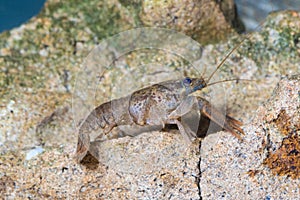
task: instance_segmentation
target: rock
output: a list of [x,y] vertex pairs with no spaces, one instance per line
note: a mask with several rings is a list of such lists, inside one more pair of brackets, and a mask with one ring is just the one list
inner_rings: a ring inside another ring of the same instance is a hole
[[[299,191],[299,161],[294,171],[295,177],[290,173],[278,175],[265,161],[269,159],[271,153],[280,150],[282,139],[286,137],[275,124],[280,115],[280,111],[284,108],[291,118],[288,134],[299,134],[299,109],[293,109],[300,105],[299,96],[299,77],[281,79],[271,99],[258,109],[254,122],[244,127],[246,134],[242,143],[226,132],[220,132],[207,136],[201,143],[201,149],[199,149],[199,141],[195,141],[191,146],[185,146],[180,135],[177,131],[173,132],[159,132],[145,133],[133,138],[127,137],[102,143],[100,151],[101,159],[101,164],[91,165],[78,165],[73,158],[75,143],[71,144],[66,147],[45,149],[43,153],[29,160],[25,160],[26,151],[22,150],[1,155],[1,196],[9,198],[99,198],[107,199],[142,198],[146,197],[151,199],[160,198],[180,198],[199,199],[200,195],[204,199],[227,198],[231,199],[238,198],[297,198]],[[299,138],[293,142],[299,145]],[[199,166],[202,172],[199,176]]]
[[[198,140],[189,147],[185,147],[180,134],[176,132],[158,132],[144,133],[134,138],[127,137],[104,142],[101,147],[102,163],[95,165],[78,165],[73,159],[77,141],[77,133],[72,119],[77,110],[72,110],[72,98],[76,76],[82,69],[80,65],[93,47],[108,35],[112,35],[136,26],[134,16],[117,1],[90,1],[86,2],[70,1],[64,2],[49,0],[39,15],[20,27],[0,34],[0,104],[0,189],[1,197],[8,199],[22,199],[26,198],[41,199],[69,198],[73,199],[104,198],[188,198],[197,199],[207,197],[213,193],[218,195],[225,191],[227,196],[231,195],[232,186],[236,185],[236,190],[247,187],[254,193],[261,187],[260,197],[270,198],[279,196],[280,190],[273,186],[273,182],[281,188],[292,183],[298,183],[293,171],[294,166],[287,170],[281,163],[288,161],[293,165],[293,160],[284,158],[277,165],[274,161],[282,151],[286,156],[286,149],[296,152],[291,148],[296,136],[283,136],[280,130],[287,134],[295,129],[297,121],[292,121],[300,114],[289,109],[281,110],[283,104],[267,104],[258,111],[256,121],[252,121],[251,114],[255,113],[259,104],[269,98],[281,75],[299,73],[299,12],[289,11],[271,14],[260,33],[254,33],[252,37],[244,41],[216,74],[219,79],[238,78],[257,79],[252,84],[232,83],[225,86],[227,101],[221,103],[223,107],[230,106],[232,115],[246,122],[245,130],[246,134],[244,143],[240,143],[228,133],[222,132],[208,136],[201,144],[201,151]],[[196,76],[203,72],[206,79],[227,51],[238,43],[238,35],[228,42],[203,47],[197,66],[202,67]],[[183,76],[185,72],[177,64],[187,64],[174,59],[164,59],[164,55],[171,56],[166,51],[152,56],[143,52],[135,57],[131,53],[124,63],[130,65],[138,56],[149,65],[155,63],[170,65]],[[98,78],[103,79],[106,85],[115,85],[112,74],[119,73],[113,70]],[[38,147],[42,148],[43,152],[26,161],[27,152]],[[271,142],[265,139],[268,148],[259,153],[252,150],[265,146],[260,142],[268,135]],[[291,198],[300,191],[299,190],[282,190]],[[285,91],[284,81],[291,82],[290,92],[295,91],[293,80],[284,80],[280,84]],[[264,127],[273,130],[273,126],[278,129],[275,135],[264,132]],[[100,94],[110,97],[110,93],[99,87]],[[210,143],[218,134],[221,139],[215,143]],[[115,88],[122,91],[128,85],[124,84]],[[241,185],[241,178],[245,178],[244,183],[249,186]],[[131,72],[126,64],[123,71]],[[290,121],[289,125],[284,126],[284,120]],[[245,144],[254,144],[249,150]],[[113,47],[109,47],[109,53],[113,52]],[[269,128],[267,122],[274,123]],[[153,75],[151,80],[158,82]],[[219,173],[207,176],[214,171]],[[216,164],[223,161],[224,165]],[[285,127],[279,130],[277,126]],[[282,140],[288,137],[283,144]],[[232,155],[232,160],[227,159]],[[213,149],[208,148],[213,145]]]
[[73,158],[74,152],[74,145],[70,145],[62,148],[46,149],[42,155],[34,157],[29,160],[24,159],[26,151],[18,150],[18,152],[6,154],[1,156],[0,161],[1,176],[0,183],[3,187],[0,195],[8,199],[13,198],[62,198],[121,199],[139,199],[147,197],[151,199],[166,198],[180,198],[199,199],[197,180],[198,175],[199,141],[190,146],[184,145],[180,134],[176,133],[170,133],[154,132],[145,134],[132,138],[123,138],[118,140],[108,141],[101,146],[102,164],[98,165],[78,165]]
[[300,173],[299,151],[300,149],[300,112],[299,108],[300,104],[300,76],[298,75],[291,78],[285,78],[280,81],[274,91],[272,96],[264,105],[260,106],[252,123],[245,125],[244,129],[246,132],[243,142],[238,142],[223,131],[209,136],[202,141],[201,148],[201,164],[200,162],[201,176],[200,185],[201,195],[203,199],[218,199],[222,198],[231,199],[236,199],[240,198],[247,199],[297,199],[299,195]]
[[170,1],[158,1],[148,0],[143,2],[141,8],[140,17],[143,24],[147,26],[155,26],[172,29],[185,33],[202,44],[210,43],[224,39],[229,35],[233,33],[233,28],[241,28],[240,22],[238,19],[233,0],[219,1],[196,0],[182,1],[168,0]]
[[29,160],[41,153],[43,152],[43,148],[39,147],[36,147],[36,148],[29,151],[28,152],[26,155],[26,156],[25,160]]

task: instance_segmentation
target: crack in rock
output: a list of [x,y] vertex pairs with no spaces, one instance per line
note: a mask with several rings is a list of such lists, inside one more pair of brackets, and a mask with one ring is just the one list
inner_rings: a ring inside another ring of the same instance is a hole
[[[201,200],[203,199],[201,193],[201,188],[200,184],[201,180],[201,153],[200,153],[199,158],[199,160],[197,166],[199,170],[199,173],[197,179],[197,183],[198,189],[199,199]],[[201,151],[201,146],[202,142],[200,140],[199,145],[199,152],[202,152]]]

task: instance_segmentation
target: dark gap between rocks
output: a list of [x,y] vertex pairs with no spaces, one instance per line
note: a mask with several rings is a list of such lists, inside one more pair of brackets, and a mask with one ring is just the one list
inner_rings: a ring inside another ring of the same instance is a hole
[[199,170],[198,176],[197,177],[197,181],[196,179],[197,183],[198,189],[199,198],[200,200],[204,199],[202,197],[200,184],[201,180],[201,147],[202,141],[200,141],[199,144],[199,153],[200,151],[199,160],[197,166]]

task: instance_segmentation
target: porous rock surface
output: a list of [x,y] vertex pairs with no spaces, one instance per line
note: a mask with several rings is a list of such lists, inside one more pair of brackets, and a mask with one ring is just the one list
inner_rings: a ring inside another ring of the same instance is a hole
[[[90,1],[86,2],[68,1],[64,2],[53,0],[47,2],[41,14],[24,25],[0,35],[0,83],[1,87],[0,128],[0,196],[4,199],[66,199],[167,199],[212,199],[225,197],[229,199],[244,198],[296,198],[299,193],[299,165],[295,164],[293,159],[297,158],[298,138],[294,133],[299,133],[299,81],[297,77],[282,80],[273,94],[272,98],[266,102],[281,75],[299,73],[299,12],[292,11],[272,14],[263,28],[262,33],[255,33],[251,40],[245,41],[241,48],[228,60],[229,64],[217,73],[223,78],[234,77],[264,80],[255,82],[257,87],[250,84],[235,91],[235,82],[225,88],[234,90],[228,99],[228,105],[232,106],[232,114],[245,122],[245,137],[242,143],[226,132],[220,132],[208,136],[202,141],[198,139],[188,147],[177,131],[144,133],[134,138],[126,137],[101,143],[98,150],[102,156],[98,164],[79,165],[74,160],[77,138],[77,134],[73,122],[72,103],[72,93],[76,75],[89,51],[102,39],[109,35],[135,27],[134,19],[119,1]],[[227,43],[204,47],[199,66],[215,67],[228,49],[236,44],[235,39]],[[275,162],[280,154],[285,155],[278,163]],[[249,116],[254,116],[248,113],[256,113],[253,121]],[[265,105],[255,109],[263,101]],[[285,166],[285,161],[291,165]],[[254,103],[253,99],[260,100]],[[293,153],[288,154],[286,149]]]
[[[298,199],[300,191],[300,167],[299,158],[300,131],[299,127],[300,123],[300,75],[288,78],[283,78],[278,84],[271,98],[258,108],[252,122],[243,126],[246,133],[243,142],[234,142],[230,136],[224,132],[209,136],[202,141],[200,154],[201,158],[200,168],[201,174],[200,186],[202,199],[236,199],[240,198],[251,199]],[[275,167],[270,169],[269,158],[274,152],[279,151],[287,137],[293,137],[293,141],[289,144],[291,149],[287,153],[286,159],[283,151],[277,159],[272,161]],[[282,132],[282,125],[277,126],[275,122],[279,117],[284,109],[288,118],[284,123],[289,123],[289,130],[285,129],[286,134]],[[280,160],[285,158],[285,163]]]

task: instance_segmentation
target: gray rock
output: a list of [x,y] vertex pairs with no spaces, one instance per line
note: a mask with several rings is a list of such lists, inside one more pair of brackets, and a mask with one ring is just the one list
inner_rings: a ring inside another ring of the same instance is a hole
[[[292,149],[299,150],[300,140],[299,122],[300,114],[299,110],[300,102],[299,90],[300,82],[300,75],[293,78],[285,78],[280,81],[275,89],[271,98],[257,110],[256,115],[252,122],[244,126],[246,134],[243,142],[239,142],[224,132],[209,136],[202,141],[201,150],[201,162],[200,164],[201,174],[200,186],[202,199],[237,199],[241,198],[246,199],[264,199],[268,198],[275,199],[295,199],[299,198],[300,170],[299,158],[293,158],[293,155],[286,156],[282,149],[277,161],[272,161],[281,169],[268,167],[269,158],[274,152],[279,151],[284,139],[295,134],[294,141],[289,145],[293,145]],[[289,118],[285,123],[290,123],[290,130],[286,135],[275,125],[275,121],[283,110]],[[287,161],[282,163],[280,159]]]
[[[201,144],[201,151],[199,140],[187,147],[178,132],[147,132],[133,138],[127,137],[103,142],[98,149],[101,163],[94,165],[77,165],[73,158],[76,146],[77,133],[73,125],[73,114],[71,110],[73,85],[83,59],[94,44],[107,36],[135,26],[130,14],[118,1],[94,1],[82,2],[80,12],[76,1],[68,1],[63,4],[48,0],[47,6],[40,15],[21,27],[0,35],[0,65],[3,66],[0,73],[1,97],[0,125],[1,129],[0,145],[0,196],[9,199],[57,199],[61,198],[80,199],[135,199],[162,199],[166,198],[179,199],[219,198],[223,196],[233,200],[239,193],[241,197],[276,198],[295,198],[299,191],[296,187],[299,183],[294,177],[293,171],[279,169],[280,175],[286,171],[288,175],[277,176],[278,169],[270,165],[282,149],[282,141],[285,137],[279,130],[296,130],[300,110],[290,108],[299,105],[296,100],[298,80],[286,79],[281,81],[273,97],[257,111],[257,107],[271,96],[273,90],[281,75],[298,73],[300,69],[299,64],[299,12],[287,12],[275,13],[271,15],[261,33],[254,33],[250,39],[244,40],[238,49],[232,55],[218,72],[219,79],[236,78],[257,79],[245,85],[233,83],[224,86],[227,102],[219,102],[223,108],[230,107],[230,113],[245,122],[245,142],[239,142],[228,133],[220,132],[207,136]],[[239,38],[235,37],[229,43],[205,46],[198,63],[204,73],[206,79],[229,49],[236,45]],[[150,61],[171,63],[174,70],[179,70],[180,76],[185,74],[173,59],[162,59],[167,53],[163,52]],[[44,151],[27,161],[26,157],[28,150],[40,145]],[[290,119],[290,125],[285,129],[277,129],[282,120],[277,119]],[[109,72],[104,82],[107,86],[115,83],[111,78],[114,72]],[[111,97],[109,92],[100,90],[104,94],[101,98]],[[134,64],[133,59],[125,59],[128,64]],[[213,98],[214,103],[218,103],[218,98]],[[147,56],[141,61],[149,61]],[[252,120],[253,113],[257,116]],[[122,70],[128,70],[126,65]],[[286,111],[281,111],[284,106]]]

